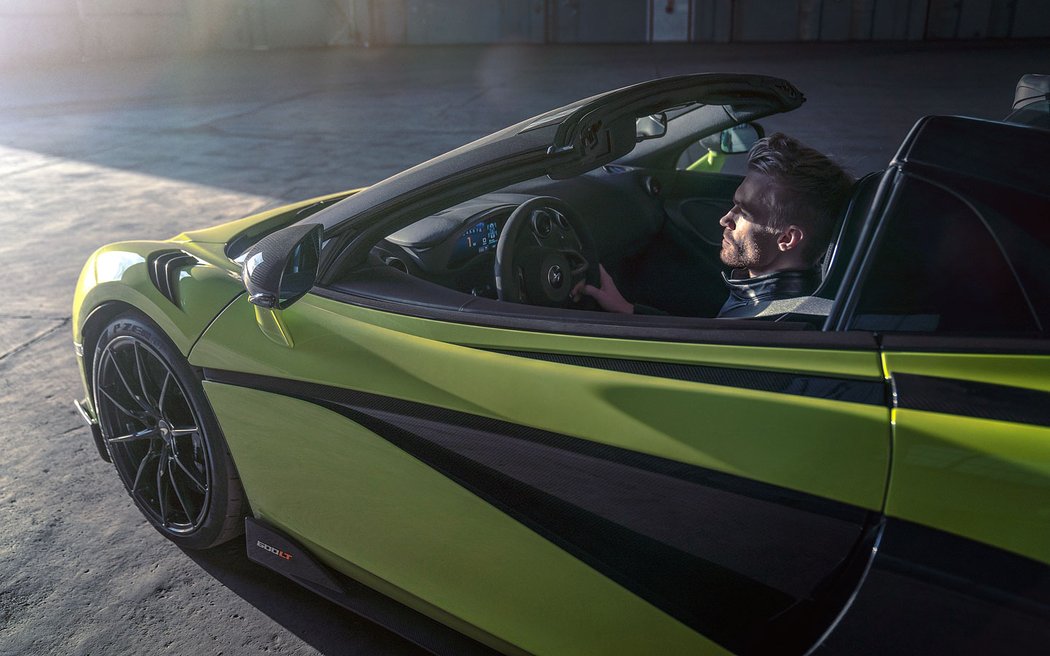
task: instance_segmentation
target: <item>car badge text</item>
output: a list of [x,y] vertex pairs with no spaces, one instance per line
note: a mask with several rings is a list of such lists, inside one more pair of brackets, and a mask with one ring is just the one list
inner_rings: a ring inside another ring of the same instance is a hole
[[256,546],[286,560],[292,560],[293,556],[289,553],[269,545],[257,540]]

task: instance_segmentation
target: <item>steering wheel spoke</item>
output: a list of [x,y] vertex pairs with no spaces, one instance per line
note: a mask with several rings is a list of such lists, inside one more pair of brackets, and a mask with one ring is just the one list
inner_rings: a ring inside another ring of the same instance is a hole
[[578,250],[568,249],[564,249],[560,251],[565,257],[571,267],[570,271],[574,282],[580,279],[590,269],[590,264],[586,257]]

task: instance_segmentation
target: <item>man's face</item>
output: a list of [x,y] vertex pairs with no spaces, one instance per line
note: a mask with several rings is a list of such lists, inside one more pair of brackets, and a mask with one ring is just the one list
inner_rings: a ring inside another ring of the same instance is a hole
[[770,228],[770,208],[775,183],[767,176],[757,172],[749,172],[734,194],[734,207],[719,220],[724,229],[720,256],[723,263],[732,268],[748,269],[750,276],[763,275],[779,254],[776,232]]

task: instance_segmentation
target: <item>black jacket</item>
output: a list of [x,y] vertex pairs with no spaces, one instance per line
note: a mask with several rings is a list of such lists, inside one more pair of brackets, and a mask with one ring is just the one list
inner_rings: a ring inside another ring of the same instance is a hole
[[[744,269],[733,269],[730,274],[722,273],[723,279],[730,292],[729,296],[719,312],[716,318],[754,318],[764,311],[769,311],[773,301],[809,296],[820,285],[821,276],[818,268],[806,270],[782,271],[755,277],[748,277]],[[667,315],[663,310],[642,304],[634,304],[634,314],[651,315]],[[762,318],[777,318],[776,307],[771,315]],[[786,309],[780,317],[790,314],[792,309]]]
[[808,296],[819,286],[821,280],[820,271],[815,268],[805,270],[781,271],[754,277],[748,277],[746,271],[742,269],[733,270],[730,275],[722,274],[725,283],[729,289],[729,296],[717,316],[721,318],[751,318],[756,316],[773,301]]

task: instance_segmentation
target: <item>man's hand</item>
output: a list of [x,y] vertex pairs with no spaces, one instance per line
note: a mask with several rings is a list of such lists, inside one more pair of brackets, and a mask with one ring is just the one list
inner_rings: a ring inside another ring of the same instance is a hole
[[601,264],[599,265],[600,279],[600,289],[581,281],[574,287],[572,294],[574,301],[578,301],[581,294],[594,298],[604,311],[630,314],[634,314],[634,306],[621,295],[610,276]]

